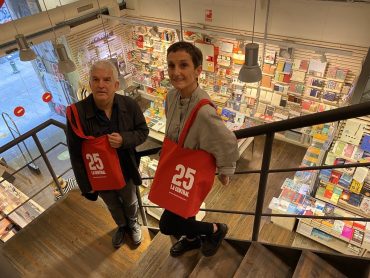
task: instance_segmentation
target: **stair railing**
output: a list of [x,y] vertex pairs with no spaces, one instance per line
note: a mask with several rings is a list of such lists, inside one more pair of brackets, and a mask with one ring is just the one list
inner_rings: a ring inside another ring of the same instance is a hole
[[[299,117],[244,129],[234,131],[237,139],[265,135],[266,139],[264,145],[261,170],[251,170],[238,172],[235,174],[249,174],[256,173],[260,174],[259,184],[257,198],[256,207],[254,212],[208,209],[200,209],[204,211],[236,214],[251,215],[255,215],[254,220],[252,238],[253,241],[258,241],[259,230],[262,217],[268,216],[310,218],[313,219],[327,219],[352,220],[370,222],[370,218],[319,216],[288,214],[263,213],[263,207],[268,177],[269,173],[316,170],[326,169],[360,167],[370,167],[370,163],[357,163],[341,165],[333,165],[293,168],[270,169],[270,164],[273,140],[276,132],[278,132],[326,123],[364,116],[370,114],[370,102],[363,103]],[[36,133],[50,125],[54,125],[63,129],[66,133],[66,125],[53,119],[50,119],[1,147],[0,148],[0,154],[32,136],[40,153],[45,162],[50,173],[61,194],[63,194],[63,190],[61,189],[57,178],[54,171],[38,138]],[[152,154],[158,151],[158,148],[142,152],[141,156]],[[158,207],[156,206],[142,205],[141,199],[139,203],[141,212],[144,213],[144,207]],[[146,218],[143,219],[146,226]],[[151,177],[142,179],[153,179]]]

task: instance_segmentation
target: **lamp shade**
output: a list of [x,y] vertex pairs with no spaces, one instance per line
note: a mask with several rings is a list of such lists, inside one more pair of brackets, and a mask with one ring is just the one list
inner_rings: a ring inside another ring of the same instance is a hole
[[58,66],[59,72],[62,73],[68,73],[76,70],[76,67],[72,60],[69,58],[66,50],[64,45],[62,44],[56,44],[55,47],[56,52],[59,59]]
[[35,59],[36,58],[36,54],[35,53],[29,46],[24,35],[23,34],[19,34],[15,36],[15,38],[19,48],[19,56],[21,61],[30,61]]
[[248,83],[252,83],[260,81],[262,78],[262,73],[261,69],[258,64],[258,51],[259,47],[258,44],[254,43],[250,43],[245,46],[245,62],[242,67],[239,73],[238,79],[241,81]]

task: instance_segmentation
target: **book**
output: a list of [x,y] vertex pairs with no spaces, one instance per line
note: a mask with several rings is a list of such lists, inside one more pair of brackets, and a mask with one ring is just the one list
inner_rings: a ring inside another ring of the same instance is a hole
[[343,230],[344,226],[344,222],[341,220],[334,220],[334,223],[332,228],[333,230],[334,231],[339,234],[341,234]]
[[274,93],[271,100],[271,104],[275,106],[280,106],[280,104],[282,96],[280,94]]
[[276,55],[276,51],[266,49],[264,61],[265,64],[271,64],[271,65],[275,64]]
[[353,235],[353,228],[346,225],[344,225],[342,231],[341,235],[346,238],[351,239],[352,239]]
[[360,194],[361,194],[367,197],[370,197],[370,183],[367,181],[365,181],[361,189]]
[[361,211],[362,211],[368,215],[370,215],[370,198],[365,196],[362,200],[359,207]]
[[284,65],[283,72],[286,73],[290,73],[292,69],[293,64],[291,63],[293,62],[286,61]]
[[360,144],[361,149],[367,152],[370,152],[370,135],[368,134],[364,134],[363,139],[362,137],[361,146]]
[[349,143],[358,146],[361,140],[365,130],[366,126],[363,122],[355,119],[347,119],[341,135],[340,138],[341,141]]
[[355,180],[362,184],[365,180],[365,179],[367,176],[369,171],[367,167],[357,167],[354,173],[353,178]]
[[364,237],[364,232],[356,229],[354,229],[353,233],[352,240],[357,243],[362,244]]

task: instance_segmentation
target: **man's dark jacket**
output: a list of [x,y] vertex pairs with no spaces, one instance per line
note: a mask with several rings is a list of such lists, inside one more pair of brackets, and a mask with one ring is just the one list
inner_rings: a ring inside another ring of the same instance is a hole
[[[141,185],[141,178],[138,170],[139,158],[136,152],[135,147],[143,143],[147,138],[149,131],[140,108],[136,101],[129,97],[115,94],[114,101],[114,105],[117,110],[118,133],[123,137],[123,145],[117,150],[119,155],[121,164],[126,162],[129,170],[130,168],[130,173],[127,173],[136,185]],[[80,189],[83,194],[92,191],[92,188],[89,181],[82,158],[81,149],[83,140],[75,135],[68,121],[67,122],[67,142],[73,171]],[[76,103],[77,108],[82,127],[86,136],[101,136],[101,128],[99,124],[99,120],[96,113],[97,112],[92,95],[90,95],[83,100]],[[120,153],[125,153],[125,158],[123,162]]]

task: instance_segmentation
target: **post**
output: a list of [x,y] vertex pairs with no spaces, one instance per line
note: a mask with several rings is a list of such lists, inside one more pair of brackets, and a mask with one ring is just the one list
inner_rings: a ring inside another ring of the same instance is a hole
[[59,183],[58,179],[45,152],[40,141],[39,140],[36,134],[32,134],[32,136],[41,155],[44,160],[45,163],[58,189],[62,196],[64,196],[64,194],[60,184]]
[[261,221],[261,217],[263,210],[263,206],[266,189],[269,171],[269,166],[271,158],[272,146],[274,137],[274,133],[267,133],[264,147],[262,163],[260,178],[257,197],[257,201],[256,205],[254,222],[253,226],[252,241],[258,241],[259,230]]

